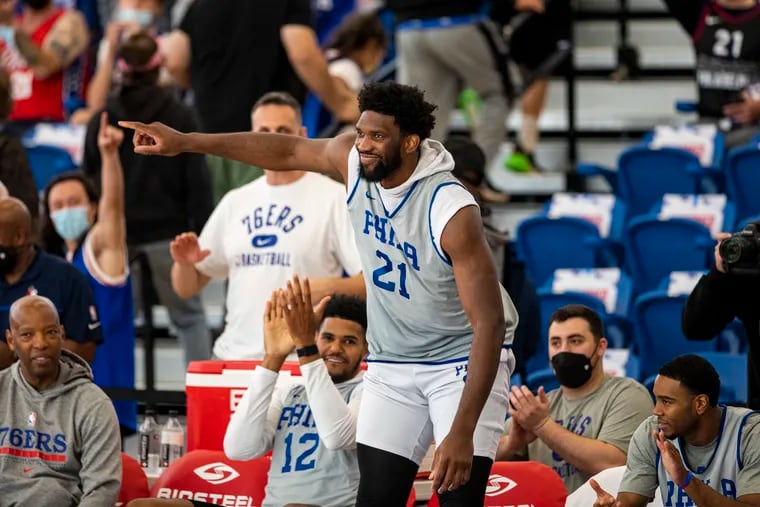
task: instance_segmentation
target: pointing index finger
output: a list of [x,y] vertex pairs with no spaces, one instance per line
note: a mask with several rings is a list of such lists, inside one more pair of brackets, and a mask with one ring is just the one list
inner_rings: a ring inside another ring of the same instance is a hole
[[134,130],[138,130],[147,131],[149,126],[141,122],[131,121],[119,121],[118,123],[121,127]]

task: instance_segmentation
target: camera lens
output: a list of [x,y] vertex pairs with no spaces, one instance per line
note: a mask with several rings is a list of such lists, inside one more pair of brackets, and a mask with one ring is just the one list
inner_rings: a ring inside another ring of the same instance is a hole
[[730,264],[734,264],[740,261],[742,257],[742,243],[745,243],[739,238],[728,238],[720,243],[719,252],[725,263]]

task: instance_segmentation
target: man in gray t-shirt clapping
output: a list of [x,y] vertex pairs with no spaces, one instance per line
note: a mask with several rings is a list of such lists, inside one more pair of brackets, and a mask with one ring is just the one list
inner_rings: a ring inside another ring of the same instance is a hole
[[552,468],[560,475],[570,494],[596,473],[608,468],[625,464],[629,441],[637,427],[653,411],[651,398],[644,386],[629,378],[608,376],[604,371],[603,358],[607,345],[600,316],[589,308],[579,305],[569,305],[558,310],[551,316],[549,331],[549,358],[561,387],[545,394],[542,386],[535,395],[525,386],[513,387],[510,396],[510,415],[498,447],[497,460],[530,460],[540,462]]

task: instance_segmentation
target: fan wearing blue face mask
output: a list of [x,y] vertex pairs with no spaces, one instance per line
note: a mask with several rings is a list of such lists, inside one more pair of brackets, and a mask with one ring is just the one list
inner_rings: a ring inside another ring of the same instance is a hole
[[107,96],[115,82],[115,77],[119,74],[116,65],[116,55],[119,44],[127,39],[127,37],[139,31],[145,31],[153,36],[157,36],[157,23],[163,11],[163,0],[118,0],[111,20],[106,27],[104,36],[98,49],[96,66],[94,74],[87,88],[87,103],[86,107],[75,112],[71,121],[75,123],[86,124],[94,113],[105,106]]
[[[42,234],[43,247],[50,254],[63,256],[87,277],[94,294],[97,311],[100,316],[104,341],[99,347],[92,366],[95,383],[102,387],[134,388],[134,353],[135,333],[133,321],[133,303],[127,256],[123,173],[118,150],[123,138],[123,132],[118,128],[108,125],[107,113],[101,113],[98,146],[102,161],[101,177],[102,185],[100,199],[92,183],[80,172],[65,173],[51,180],[44,191],[44,212]],[[128,434],[134,432],[136,427],[136,402],[114,401],[123,433]]]

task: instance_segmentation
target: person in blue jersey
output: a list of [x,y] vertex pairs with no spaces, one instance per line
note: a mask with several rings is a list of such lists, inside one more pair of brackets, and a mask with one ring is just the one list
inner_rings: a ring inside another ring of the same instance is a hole
[[720,380],[717,372],[707,360],[699,356],[687,354],[672,359],[661,367],[653,388],[656,402],[653,414],[639,425],[630,442],[625,472],[616,498],[605,491],[593,479],[589,483],[598,495],[593,507],[645,507],[659,485],[664,506],[731,507],[760,505],[760,414],[745,408],[731,407],[719,404]]
[[419,465],[433,440],[437,445],[431,477],[444,507],[481,505],[506,413],[509,376],[514,364],[511,345],[517,318],[513,304],[502,287],[484,235],[481,216],[474,198],[451,173],[454,161],[441,143],[430,139],[435,109],[418,88],[391,82],[367,84],[359,95],[360,118],[355,132],[328,139],[313,139],[262,133],[183,134],[159,123],[120,122],[121,126],[134,130],[135,153],[147,155],[174,155],[184,151],[216,154],[277,171],[303,169],[331,176],[346,183],[347,202],[366,282],[368,323],[369,364],[357,426],[357,450],[361,475],[357,506],[404,506]]
[[[118,150],[123,138],[123,131],[108,125],[107,113],[101,113],[98,145],[102,159],[102,186],[100,198],[88,179],[80,172],[62,174],[52,180],[45,188],[42,239],[44,248],[48,253],[65,256],[88,280],[95,296],[95,303],[102,322],[104,342],[99,348],[92,367],[96,384],[102,387],[134,388],[134,357],[135,335],[131,287],[128,267],[124,210],[124,187],[122,169]],[[136,429],[136,401],[114,401],[123,434],[132,434]]]
[[[367,353],[366,331],[367,319],[365,302],[357,297],[339,294],[324,298],[312,309],[309,280],[294,276],[285,289],[273,292],[266,306],[263,325],[266,353],[261,364],[254,371],[246,391],[230,420],[224,439],[224,451],[229,459],[244,460],[260,457],[271,451],[272,458],[263,507],[298,506],[351,507],[355,505],[359,476],[356,445],[356,423],[363,390],[361,362]],[[285,360],[294,349],[298,350],[302,379],[286,387],[278,386],[278,374]],[[130,502],[129,507],[205,507],[213,504],[195,500],[142,500]]]

